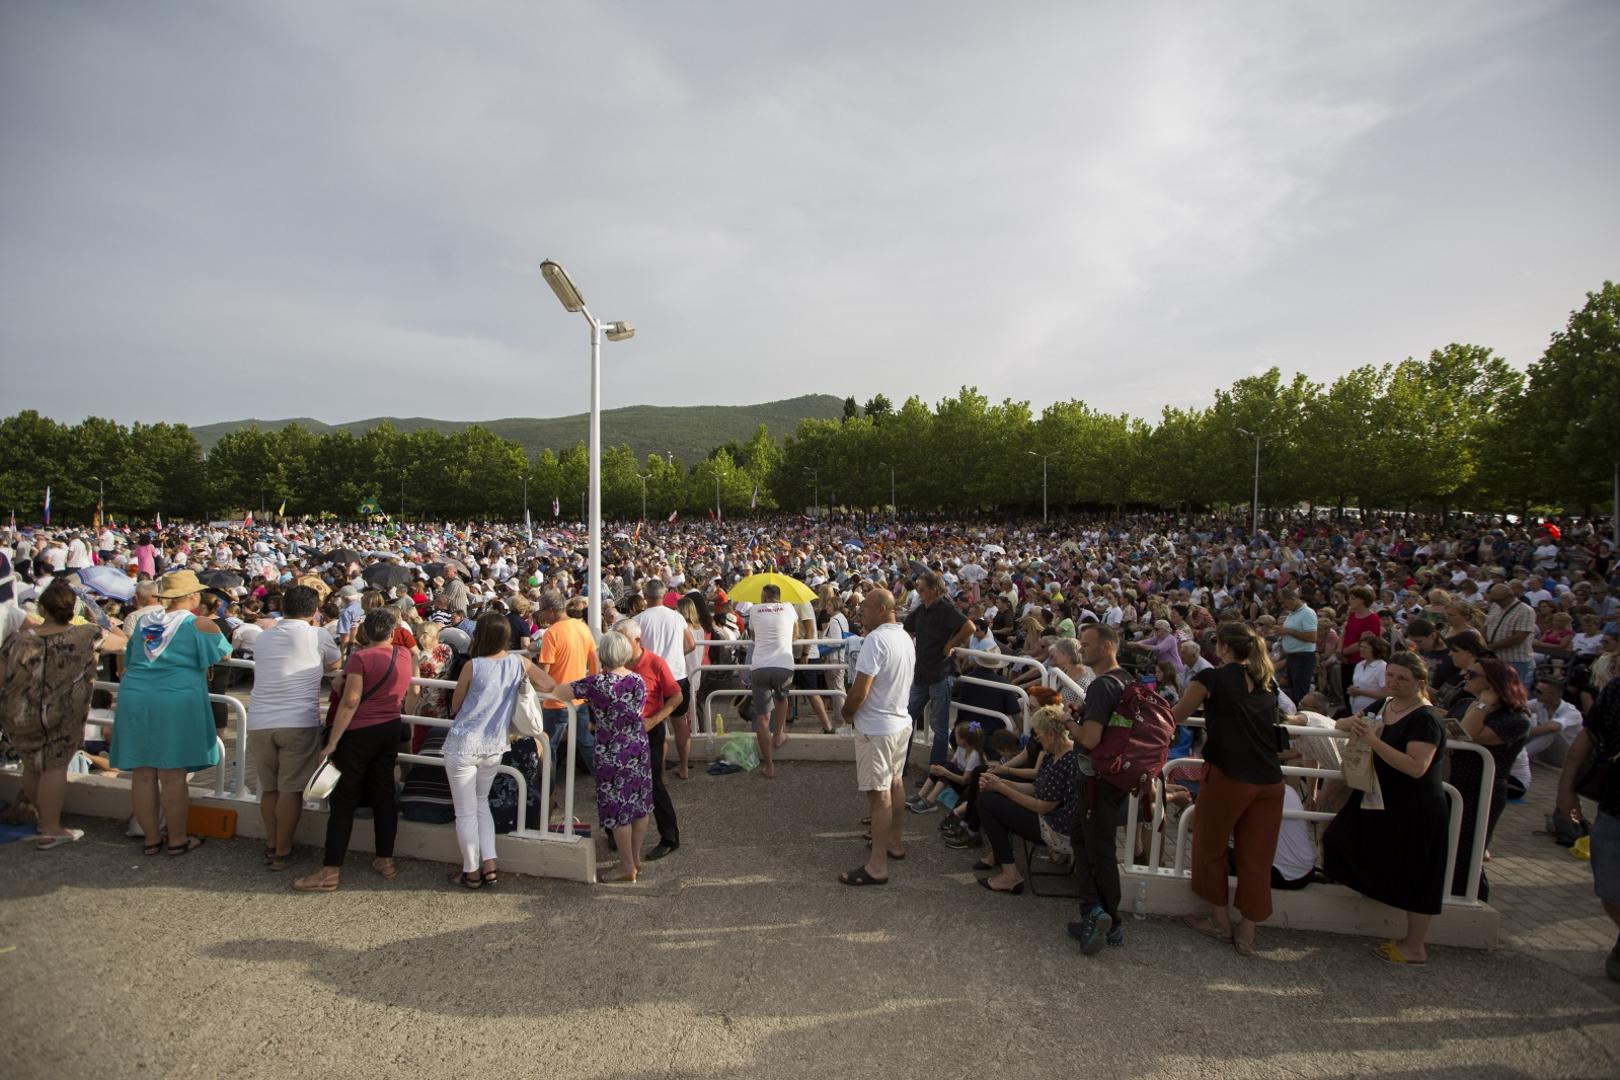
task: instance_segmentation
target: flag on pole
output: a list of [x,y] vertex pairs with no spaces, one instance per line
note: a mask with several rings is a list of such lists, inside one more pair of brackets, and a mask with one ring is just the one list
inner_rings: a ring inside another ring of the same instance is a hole
[[676,523],[678,518],[678,510],[671,512],[668,519],[667,519],[669,523]]
[[638,543],[642,524],[639,520],[633,532],[632,541],[634,543]]
[[155,521],[156,529],[160,531],[164,528],[161,516],[161,512],[156,513]]
[[558,497],[554,496],[552,505],[554,518],[560,516],[560,503]]
[[277,511],[278,517],[284,518],[286,511],[286,501],[285,497]]
[[45,490],[43,509],[43,523],[48,526],[50,523],[51,509],[51,487],[48,485]]
[[92,529],[98,531],[102,528],[103,516],[102,504],[98,501],[93,517],[92,524]]
[[253,516],[250,510],[245,515],[243,523],[243,529],[249,529],[253,528]]
[[750,503],[750,510],[754,510],[757,509],[758,501],[758,484],[756,480],[754,485]]

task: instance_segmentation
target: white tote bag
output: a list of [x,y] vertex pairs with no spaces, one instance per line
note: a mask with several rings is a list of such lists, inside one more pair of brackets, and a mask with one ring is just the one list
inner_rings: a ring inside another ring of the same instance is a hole
[[510,726],[514,737],[542,739],[545,734],[542,698],[525,673],[519,686],[513,709]]

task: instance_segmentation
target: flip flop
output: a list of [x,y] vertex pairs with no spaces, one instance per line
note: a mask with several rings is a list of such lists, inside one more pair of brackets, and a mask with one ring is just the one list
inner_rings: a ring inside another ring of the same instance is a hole
[[1396,966],[1422,966],[1426,964],[1426,960],[1414,960],[1405,956],[1396,940],[1392,939],[1384,942],[1371,950],[1373,955],[1386,963]]
[[206,841],[204,837],[192,836],[185,843],[178,845],[168,845],[165,849],[166,854],[171,857],[180,857],[188,854],[204,845]]
[[336,891],[339,886],[340,881],[321,878],[317,878],[313,884],[308,884],[309,878],[295,879],[292,883],[292,887],[295,891],[304,892],[327,892]]
[[1203,935],[1224,943],[1234,943],[1234,936],[1229,932],[1223,934],[1215,924],[1205,917],[1190,915],[1183,917],[1184,925]]
[[69,829],[65,834],[49,836],[41,835],[36,845],[36,850],[42,851],[52,849],[82,840],[85,834],[83,830],[77,829]]
[[1013,887],[1009,889],[1000,889],[990,884],[990,878],[977,878],[979,885],[989,891],[1001,894],[1020,895],[1024,892],[1025,883],[1022,879]]
[[850,886],[859,887],[879,885],[885,885],[889,883],[889,878],[876,878],[869,874],[863,865],[853,870],[840,874],[838,880],[843,884]]

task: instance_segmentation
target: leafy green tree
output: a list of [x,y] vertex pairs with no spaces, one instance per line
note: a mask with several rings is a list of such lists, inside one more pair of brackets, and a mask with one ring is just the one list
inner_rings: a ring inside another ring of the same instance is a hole
[[1577,507],[1595,508],[1610,499],[1616,467],[1620,467],[1620,338],[1620,286],[1606,281],[1600,290],[1587,294],[1585,306],[1572,313],[1565,328],[1554,335],[1543,357],[1531,366],[1523,420],[1533,429],[1544,492]]

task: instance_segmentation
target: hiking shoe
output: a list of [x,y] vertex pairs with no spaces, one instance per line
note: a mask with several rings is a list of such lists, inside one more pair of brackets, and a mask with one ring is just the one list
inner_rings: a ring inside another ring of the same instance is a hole
[[1068,934],[1080,943],[1083,954],[1094,955],[1105,946],[1107,938],[1114,927],[1113,919],[1098,905],[1087,911],[1080,921],[1068,923],[1067,930]]
[[964,826],[963,828],[943,834],[943,839],[946,845],[953,848],[962,848],[977,847],[982,841],[981,834]]

